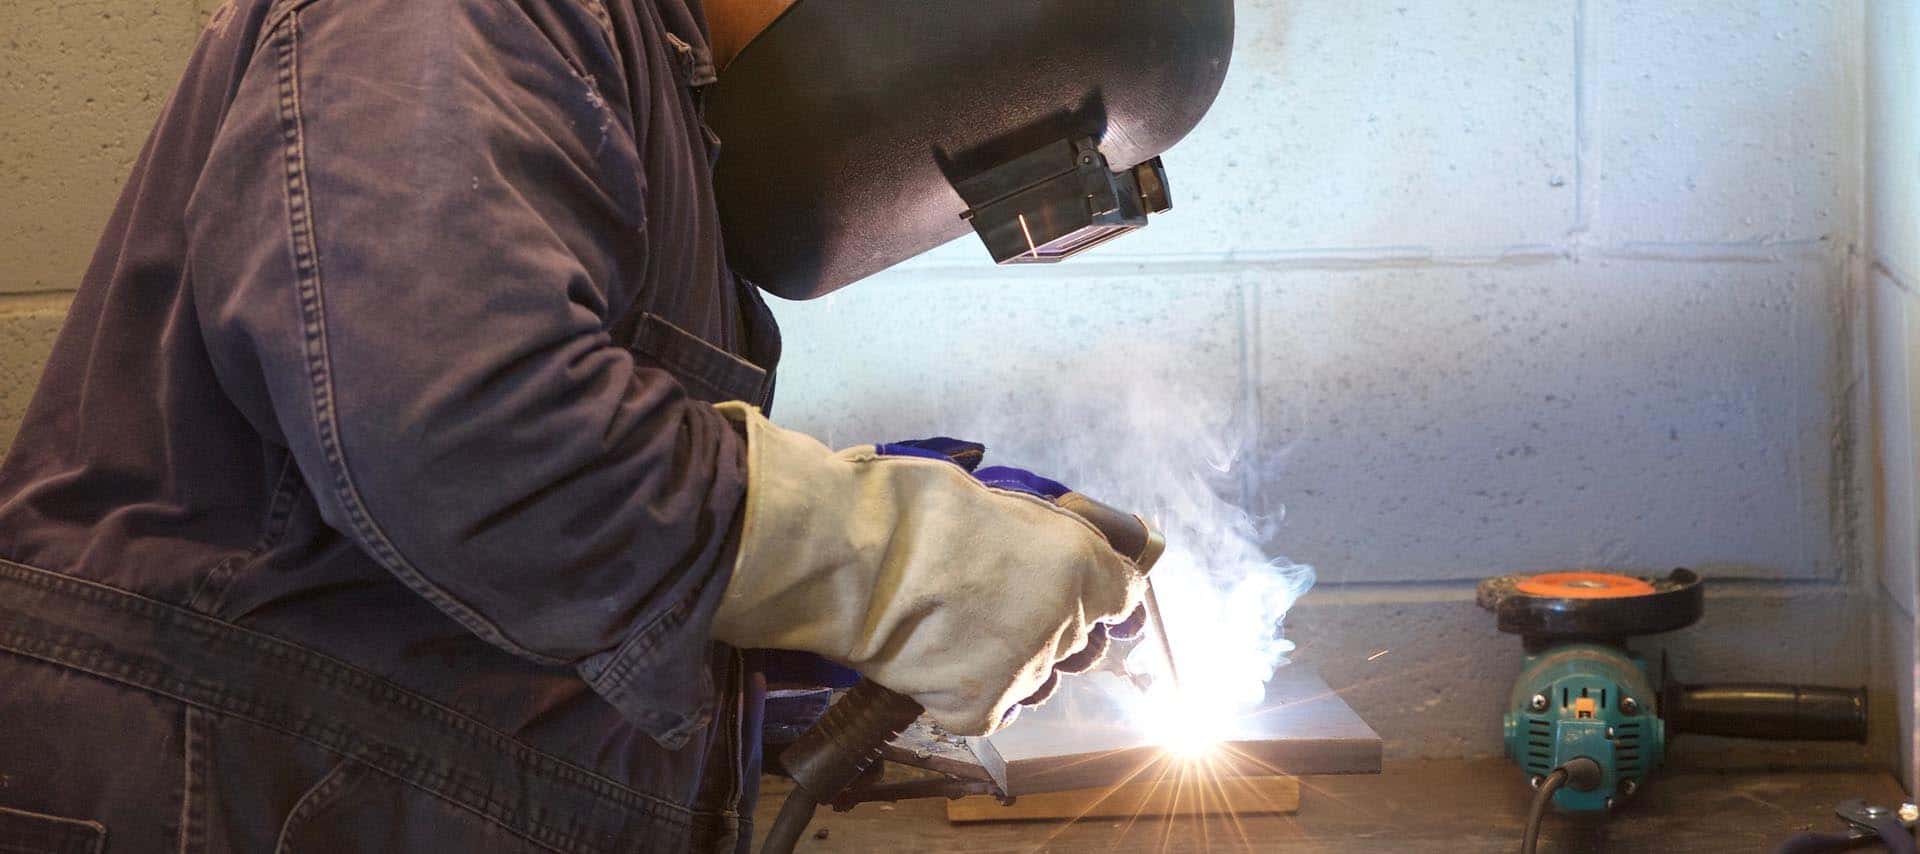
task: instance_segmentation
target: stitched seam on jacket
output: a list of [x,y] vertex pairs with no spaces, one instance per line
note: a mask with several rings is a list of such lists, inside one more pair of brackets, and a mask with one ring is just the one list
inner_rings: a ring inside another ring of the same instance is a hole
[[265,49],[270,41],[277,37],[279,31],[287,17],[318,1],[319,0],[277,0],[264,15],[261,27],[257,34],[254,49],[256,53]]
[[[628,787],[597,772],[528,745],[468,715],[331,656],[265,634],[100,583],[0,560],[0,582],[56,593],[98,607],[140,616],[194,635],[205,648],[237,647],[241,654],[257,655],[259,664],[318,687],[347,692],[419,717],[473,742],[472,747],[512,757],[543,778],[579,788],[583,792],[681,826],[712,818],[732,818],[731,812],[703,812]],[[511,809],[469,786],[463,791],[489,809],[481,810],[455,795],[462,781],[444,773],[417,779],[389,768],[421,770],[421,764],[406,749],[368,741],[349,723],[311,716],[295,720],[287,709],[211,680],[193,678],[146,660],[130,660],[88,634],[51,626],[30,632],[31,621],[0,620],[0,648],[126,684],[297,737],[396,777],[406,784],[483,813]],[[527,825],[551,833],[567,833],[527,817]],[[0,597],[0,618],[7,616],[7,597]]]
[[209,713],[200,707],[187,705],[183,714],[183,789],[180,815],[179,854],[193,854],[204,851],[206,846],[207,811],[209,806],[206,790],[209,772],[207,765],[210,754],[206,717]]
[[568,660],[538,653],[510,639],[499,627],[427,578],[401,554],[367,510],[353,480],[340,438],[328,346],[322,272],[318,255],[313,198],[309,187],[299,83],[298,47],[300,14],[289,14],[275,36],[280,118],[283,132],[291,251],[295,274],[314,429],[328,467],[333,494],[345,510],[356,540],[368,553],[406,585],[481,638],[528,660],[551,666],[567,665]]
[[[765,370],[722,351],[704,352],[696,350],[694,344],[676,342],[670,337],[672,332],[657,333],[663,340],[656,341],[653,335],[646,337],[638,349],[657,360],[682,379],[692,379],[728,400],[746,400],[746,395],[758,393],[765,377]],[[691,333],[679,332],[690,337]]]
[[223,558],[199,578],[186,603],[187,607],[206,614],[218,614],[231,587],[234,573],[244,564],[271,548],[284,533],[291,514],[291,505],[296,480],[291,477],[294,467],[292,453],[282,453],[279,473],[269,498],[267,514],[263,520],[260,535],[244,553]]
[[531,845],[556,854],[569,854],[573,849],[594,852],[607,850],[579,840],[580,834],[572,831],[554,831],[551,825],[528,822],[535,828],[552,835],[558,834],[557,838],[551,841],[540,838],[497,817],[435,789],[422,787],[385,769],[368,766],[371,771],[390,778],[402,785],[417,789],[440,801],[450,808],[470,814]]
[[281,466],[274,490],[270,498],[268,512],[263,524],[261,536],[250,548],[249,557],[257,556],[271,549],[286,532],[291,515],[293,502],[298,482],[294,475],[296,468],[292,452],[283,451],[281,455]]
[[[99,821],[80,819],[0,806],[0,843],[8,846],[4,851],[25,854],[103,854],[107,828]],[[21,847],[15,847],[17,841]]]
[[[691,592],[631,635],[615,648],[611,663],[592,679],[610,693],[616,693],[624,687],[631,674],[637,659],[649,654],[657,646],[661,635],[681,625],[691,612],[701,588]],[[677,721],[684,725],[685,721],[681,716],[647,712],[646,714],[663,722]],[[695,719],[702,718],[705,714],[695,714]]]
[[297,850],[290,844],[289,835],[305,823],[316,813],[332,802],[349,784],[358,780],[359,776],[349,776],[350,772],[360,767],[350,759],[343,759],[323,775],[321,779],[300,796],[282,823],[276,842],[275,854],[293,854]]
[[754,401],[748,399],[764,396],[769,375],[768,371],[740,356],[718,347],[651,312],[640,311],[627,349],[636,356],[655,362],[685,388],[705,392],[717,402],[728,400]]

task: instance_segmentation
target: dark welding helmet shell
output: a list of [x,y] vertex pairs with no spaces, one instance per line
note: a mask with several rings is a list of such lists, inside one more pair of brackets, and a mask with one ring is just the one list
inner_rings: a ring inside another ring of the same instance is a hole
[[1193,128],[1214,100],[1227,69],[1232,40],[1232,0],[800,0],[746,48],[704,93],[707,122],[723,141],[715,181],[730,263],[736,272],[774,295],[796,300],[821,296],[971,231],[956,183],[1055,141],[1091,137],[1114,170],[1128,169],[1169,149]]

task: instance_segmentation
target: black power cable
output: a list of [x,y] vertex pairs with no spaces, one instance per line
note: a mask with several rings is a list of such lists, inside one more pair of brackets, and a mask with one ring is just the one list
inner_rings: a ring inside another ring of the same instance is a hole
[[1603,782],[1604,772],[1598,762],[1585,756],[1572,759],[1556,769],[1541,781],[1530,807],[1522,845],[1522,854],[1536,854],[1542,822],[1556,791],[1568,785],[1578,791],[1591,791]]
[[1536,854],[1542,821],[1555,793],[1565,784],[1568,778],[1568,773],[1564,767],[1555,770],[1542,780],[1532,801],[1523,837],[1522,854]]
[[796,785],[786,799],[763,844],[762,853],[777,852],[781,854],[793,851],[798,841],[813,817],[818,804],[804,788]]

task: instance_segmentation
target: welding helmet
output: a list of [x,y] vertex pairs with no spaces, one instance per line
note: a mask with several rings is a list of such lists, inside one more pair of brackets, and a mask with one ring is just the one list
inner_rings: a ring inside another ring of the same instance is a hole
[[1212,103],[1227,70],[1234,18],[1230,0],[799,0],[742,51],[704,94],[707,121],[723,142],[715,180],[729,261],[735,272],[773,294],[795,300],[823,295],[971,231],[986,243],[984,255],[999,263],[1052,262],[1146,224],[1146,217],[1171,205],[1160,154],[1189,132]]

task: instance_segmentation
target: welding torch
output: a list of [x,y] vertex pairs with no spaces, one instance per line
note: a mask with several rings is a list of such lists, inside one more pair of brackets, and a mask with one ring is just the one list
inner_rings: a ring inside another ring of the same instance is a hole
[[[881,754],[883,746],[911,725],[924,712],[917,700],[864,679],[835,701],[818,721],[780,754],[781,763],[795,784],[764,841],[760,854],[785,854],[792,851],[819,804],[828,802],[861,776]],[[1071,491],[1054,500],[1057,505],[1081,517],[1099,531],[1115,551],[1130,558],[1141,575],[1146,575],[1165,549],[1163,536],[1139,517]],[[1149,630],[1155,635],[1177,692],[1178,677],[1160,609],[1149,577],[1144,600]]]

